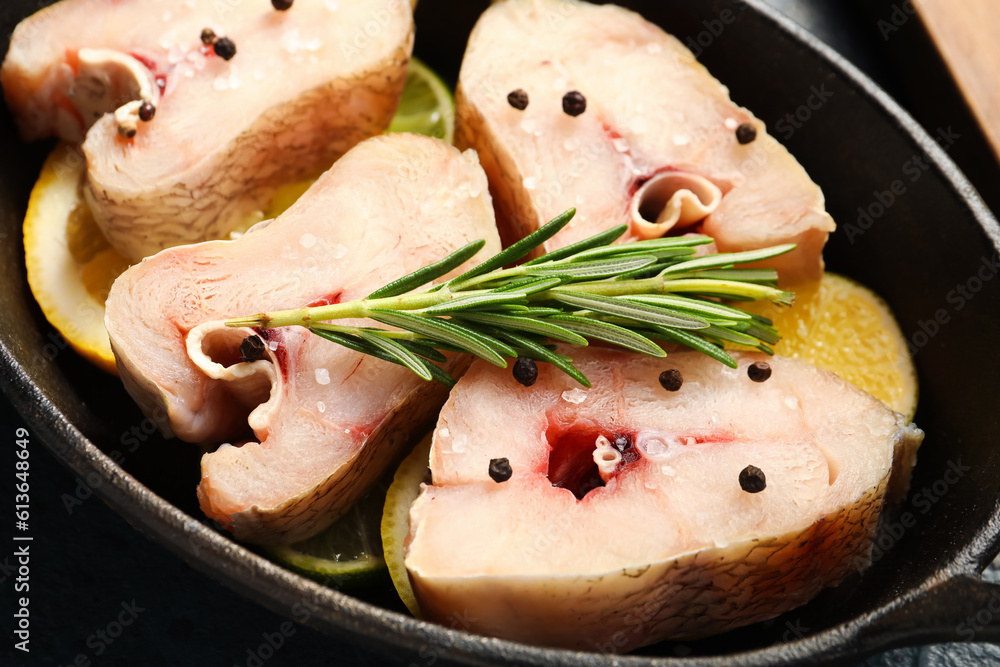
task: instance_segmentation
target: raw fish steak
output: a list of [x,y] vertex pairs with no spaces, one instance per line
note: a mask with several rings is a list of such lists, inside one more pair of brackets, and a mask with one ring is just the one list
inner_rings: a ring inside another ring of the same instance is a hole
[[[549,364],[540,364],[537,383],[525,389],[509,373],[476,360],[454,389],[439,418],[430,455],[432,479],[411,507],[405,562],[423,617],[444,622],[459,612],[471,631],[519,641],[591,651],[622,652],[668,638],[705,636],[770,618],[800,605],[869,564],[874,530],[885,502],[904,493],[924,433],[870,395],[830,373],[794,359],[735,352],[736,370],[695,352],[679,352],[661,360],[598,348],[572,349],[572,357],[594,385],[587,391]],[[505,459],[509,478],[490,475],[497,459]],[[769,363],[770,377],[759,368],[757,362]]]
[[1,73],[5,98],[26,140],[55,136],[80,143],[87,163],[87,199],[99,225],[111,244],[124,256],[134,261],[173,245],[225,237],[255,212],[263,208],[280,186],[319,174],[353,145],[386,129],[399,102],[413,41],[412,14],[407,0],[297,0],[288,11],[276,11],[269,0],[63,0],[34,14],[16,27]]
[[578,208],[576,219],[545,245],[549,251],[625,222],[631,227],[623,241],[698,230],[713,237],[720,252],[749,250],[785,243],[797,243],[799,249],[765,264],[779,269],[784,284],[819,279],[823,269],[822,249],[835,224],[826,212],[823,193],[786,149],[768,135],[762,122],[730,100],[728,90],[707,71],[681,42],[635,13],[613,5],[597,5],[571,0],[502,0],[485,11],[471,35],[461,69],[457,94],[457,146],[476,148],[489,177],[504,242],[522,237],[570,206]]
[[[230,443],[203,457],[199,496],[203,510],[242,539],[263,543],[292,542],[318,532],[340,515],[395,458],[412,434],[431,421],[448,393],[444,385],[424,381],[406,368],[348,350],[297,327],[257,331],[224,326],[224,320],[238,316],[363,298],[379,287],[480,238],[488,241],[473,263],[500,250],[486,178],[473,152],[463,153],[439,140],[408,134],[391,134],[364,141],[345,155],[280,218],[259,224],[238,240],[210,242],[168,249],[127,270],[114,284],[107,302],[106,322],[121,377],[133,398],[166,432],[193,443]],[[260,359],[248,359],[241,349],[248,338]],[[467,360],[457,355],[448,366],[457,372]]]

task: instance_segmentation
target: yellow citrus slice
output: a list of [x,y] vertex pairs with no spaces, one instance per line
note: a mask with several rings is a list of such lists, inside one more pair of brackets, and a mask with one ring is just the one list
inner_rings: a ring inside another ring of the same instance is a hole
[[[85,358],[107,372],[116,373],[116,366],[104,322],[105,302],[113,281],[129,266],[129,262],[110,246],[96,224],[83,195],[85,163],[79,149],[67,144],[60,144],[50,154],[32,191],[23,227],[27,277],[30,288],[43,313],[73,349]],[[297,184],[285,187],[276,194],[268,208],[248,218],[246,228],[259,220],[277,216],[293,203],[310,183]]]
[[877,295],[863,286],[840,275],[826,273],[820,281],[797,287],[794,306],[786,308],[760,302],[741,305],[746,309],[772,319],[783,338],[774,348],[776,354],[798,358],[835,373],[872,394],[900,413],[912,418],[916,410],[918,391],[916,372],[903,335],[888,305]]
[[401,600],[414,616],[420,616],[416,599],[410,583],[404,560],[405,543],[409,533],[409,509],[421,491],[421,483],[425,481],[428,470],[429,455],[433,433],[429,433],[399,465],[387,493],[381,523],[382,546],[385,560],[392,581]]
[[32,191],[23,228],[27,275],[30,288],[47,319],[79,354],[106,371],[115,373],[115,363],[104,324],[104,302],[113,280],[128,266],[128,262],[110,247],[97,227],[83,196],[82,189],[85,165],[79,150],[62,143],[50,154]]

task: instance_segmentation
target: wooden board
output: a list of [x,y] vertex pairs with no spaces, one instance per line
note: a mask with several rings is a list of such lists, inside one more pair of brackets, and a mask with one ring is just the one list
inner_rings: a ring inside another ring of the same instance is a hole
[[1000,158],[1000,0],[912,0],[914,6],[954,77],[967,102],[991,144],[995,154]]

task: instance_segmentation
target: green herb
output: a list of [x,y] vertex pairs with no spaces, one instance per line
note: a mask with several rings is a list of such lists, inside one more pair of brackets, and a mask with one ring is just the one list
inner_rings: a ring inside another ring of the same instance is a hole
[[[407,367],[423,378],[453,384],[454,380],[437,364],[446,361],[440,351],[465,351],[503,368],[509,359],[520,357],[551,363],[587,387],[590,383],[567,356],[553,351],[551,340],[584,347],[589,337],[656,357],[667,356],[656,340],[685,345],[735,368],[737,363],[722,349],[724,341],[747,345],[769,353],[780,337],[769,321],[719,301],[767,300],[789,306],[795,295],[777,288],[777,272],[765,269],[736,269],[734,265],[765,260],[791,251],[795,245],[694,257],[698,246],[712,242],[705,236],[674,237],[612,245],[628,228],[623,225],[519,265],[514,265],[562,229],[576,213],[572,208],[522,240],[454,279],[417,291],[464,264],[483,247],[484,241],[473,242],[440,260],[378,289],[365,299],[331,305],[265,313],[228,320],[227,326],[267,328],[302,325],[333,343]],[[336,325],[333,320],[366,318],[395,329]]]

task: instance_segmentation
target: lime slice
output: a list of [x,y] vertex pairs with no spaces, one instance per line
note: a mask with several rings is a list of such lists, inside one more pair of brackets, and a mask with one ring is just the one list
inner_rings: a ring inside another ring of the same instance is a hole
[[378,537],[379,521],[385,495],[385,485],[377,485],[351,507],[349,511],[327,529],[315,536],[294,544],[263,548],[265,555],[286,567],[320,583],[340,589],[358,588],[372,583],[386,567]]
[[451,143],[453,139],[455,114],[453,97],[447,85],[431,70],[418,59],[414,58],[410,62],[405,86],[399,108],[389,128],[388,132],[410,132],[439,138]]
[[404,562],[404,552],[405,542],[409,532],[409,513],[410,507],[421,491],[421,483],[425,481],[428,470],[429,455],[432,439],[432,433],[428,433],[400,465],[386,494],[384,509],[381,522],[382,547],[391,579],[401,600],[414,616],[419,617],[419,610],[415,596],[411,586]]

